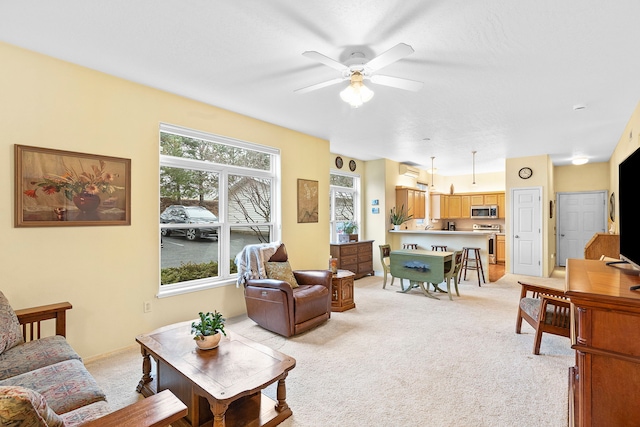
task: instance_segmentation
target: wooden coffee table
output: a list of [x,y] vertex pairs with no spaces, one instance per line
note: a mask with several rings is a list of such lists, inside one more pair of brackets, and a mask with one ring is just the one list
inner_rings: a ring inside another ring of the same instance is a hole
[[[193,426],[233,427],[238,426],[275,426],[291,415],[292,411],[286,402],[286,391],[285,380],[289,371],[295,367],[295,359],[229,331],[215,350],[198,350],[190,332],[190,321],[164,327],[135,338],[140,345],[143,359],[142,368],[143,374],[136,391],[148,396],[169,388],[188,408],[187,421]],[[277,402],[262,393],[263,389],[277,381]],[[151,371],[151,357],[155,360],[156,371],[154,376]]]

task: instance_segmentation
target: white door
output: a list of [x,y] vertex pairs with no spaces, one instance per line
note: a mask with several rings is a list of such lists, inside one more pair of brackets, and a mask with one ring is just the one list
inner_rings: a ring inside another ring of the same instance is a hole
[[557,235],[557,241],[558,253],[557,262],[559,266],[566,266],[566,259],[571,258],[583,259],[585,244],[597,233],[606,232],[606,194],[603,190],[596,192],[564,193],[557,193],[557,212],[558,216]]
[[512,218],[513,230],[511,246],[512,250],[512,273],[526,275],[541,277],[542,273],[542,261],[541,204],[541,188],[512,189]]

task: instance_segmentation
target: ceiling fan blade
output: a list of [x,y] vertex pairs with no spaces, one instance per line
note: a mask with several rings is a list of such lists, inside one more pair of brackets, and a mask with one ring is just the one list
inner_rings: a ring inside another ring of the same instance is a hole
[[348,69],[345,65],[330,58],[316,51],[305,51],[302,55],[308,58],[316,61],[342,72]]
[[297,93],[301,94],[306,93],[326,87],[332,85],[333,85],[349,79],[341,78],[336,78],[331,80],[330,80],[305,87],[294,90],[295,93]]
[[375,71],[380,69],[409,55],[414,52],[412,47],[404,43],[399,43],[397,45],[382,53],[368,62],[365,66],[371,70],[371,71]]
[[382,75],[373,75],[370,79],[372,83],[383,85],[406,90],[411,91],[417,91],[421,89],[423,85],[423,82],[417,81],[401,78]]

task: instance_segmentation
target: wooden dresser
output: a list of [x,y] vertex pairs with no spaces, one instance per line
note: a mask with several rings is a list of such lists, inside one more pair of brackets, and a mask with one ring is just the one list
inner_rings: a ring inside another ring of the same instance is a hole
[[566,294],[570,297],[572,305],[572,348],[576,350],[576,366],[569,369],[569,421],[571,426],[638,426],[640,422],[640,406],[639,402],[640,384],[640,291],[630,291],[629,287],[640,283],[639,273],[621,270],[624,266],[608,266],[600,260],[568,259],[566,271]]
[[332,257],[338,259],[338,268],[351,271],[355,274],[355,280],[369,274],[374,275],[373,264],[373,257],[372,246],[373,240],[365,240],[365,241],[341,243],[333,243],[330,247],[330,253]]

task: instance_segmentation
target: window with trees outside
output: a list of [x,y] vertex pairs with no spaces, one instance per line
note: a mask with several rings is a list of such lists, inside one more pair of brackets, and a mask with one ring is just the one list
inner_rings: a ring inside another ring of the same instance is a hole
[[234,261],[236,255],[247,244],[265,243],[278,240],[279,220],[277,197],[280,168],[280,155],[278,149],[166,124],[160,125],[160,210],[159,221],[161,245],[160,297],[200,289],[224,285],[236,281],[237,271]]
[[345,232],[345,226],[349,223],[354,223],[359,226],[360,211],[359,210],[359,177],[354,175],[344,174],[333,172],[330,175],[330,231],[331,235],[330,242],[338,242],[337,234]]

